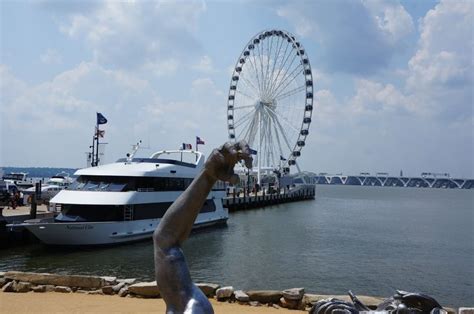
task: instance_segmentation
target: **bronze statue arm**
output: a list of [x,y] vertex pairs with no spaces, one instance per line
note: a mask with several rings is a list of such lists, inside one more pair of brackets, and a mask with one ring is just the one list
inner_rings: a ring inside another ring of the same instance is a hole
[[167,305],[167,313],[187,313],[189,307],[191,313],[213,313],[209,302],[199,289],[193,285],[185,259],[180,247],[190,234],[195,220],[213,186],[217,180],[228,181],[235,184],[238,180],[238,176],[234,174],[233,169],[236,163],[243,159],[248,167],[252,167],[252,160],[249,153],[249,147],[244,141],[234,144],[227,143],[218,149],[213,151],[205,164],[204,168],[193,181],[189,187],[185,190],[169,208],[155,231],[153,236],[155,255],[155,268],[157,284]]

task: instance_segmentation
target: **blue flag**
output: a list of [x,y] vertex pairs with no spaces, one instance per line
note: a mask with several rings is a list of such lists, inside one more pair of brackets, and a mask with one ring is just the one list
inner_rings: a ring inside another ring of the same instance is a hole
[[107,122],[107,120],[101,113],[97,112],[97,123],[98,125],[102,124],[106,124]]
[[257,155],[257,151],[253,149],[249,148],[250,154],[253,155]]

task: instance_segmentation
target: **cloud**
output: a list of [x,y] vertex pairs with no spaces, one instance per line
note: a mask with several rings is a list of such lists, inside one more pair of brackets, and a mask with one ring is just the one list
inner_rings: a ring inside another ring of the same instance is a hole
[[62,57],[59,53],[59,52],[53,49],[49,49],[44,53],[40,56],[40,58],[41,62],[46,64],[48,65],[61,64],[62,62]]
[[59,74],[51,80],[34,86],[28,86],[8,73],[3,66],[2,70],[8,80],[2,80],[2,90],[11,90],[7,97],[2,99],[2,116],[6,117],[5,122],[13,131],[25,127],[15,122],[27,119],[32,123],[40,125],[48,125],[48,129],[73,129],[79,127],[87,115],[97,110],[125,106],[127,98],[133,94],[142,94],[148,87],[147,81],[135,78],[123,72],[107,70],[96,64],[83,62],[73,69]]
[[87,12],[80,11],[65,15],[62,19],[60,30],[72,38],[83,39],[94,52],[95,61],[107,66],[118,68],[135,69],[147,64],[159,64],[162,57],[170,57],[179,58],[185,55],[193,54],[199,50],[199,44],[195,38],[199,18],[206,9],[205,3],[201,1],[174,2],[166,1],[147,1],[143,2],[133,1],[124,2],[120,1],[107,1]]
[[[176,148],[183,142],[194,143],[194,136],[198,135],[206,139],[209,146],[201,148],[207,150],[219,145],[228,137],[224,132],[226,122],[216,123],[216,117],[225,117],[226,108],[225,97],[210,78],[199,78],[183,88],[189,92],[170,98],[158,91],[147,81],[130,72],[108,69],[94,62],[82,62],[77,66],[56,76],[52,80],[34,85],[29,85],[16,78],[5,65],[0,67],[2,96],[0,109],[2,138],[2,164],[32,164],[31,157],[25,149],[45,152],[41,156],[37,156],[34,163],[38,165],[49,165],[48,160],[54,160],[51,154],[62,154],[63,165],[72,166],[83,166],[82,155],[77,155],[78,149],[87,150],[95,121],[95,111],[102,112],[110,121],[103,126],[106,130],[106,138],[109,143],[105,160],[110,163],[129,149],[124,143],[134,143],[140,139],[154,148],[165,149]],[[44,151],[44,145],[54,142],[62,144]],[[28,121],[29,128],[18,121]]]
[[205,55],[203,56],[202,56],[198,63],[192,66],[193,69],[200,72],[206,73],[210,73],[215,72],[215,71],[212,60],[209,56]]
[[164,60],[149,61],[145,62],[141,68],[142,71],[146,73],[152,74],[158,77],[174,75],[178,70],[180,63],[177,59],[173,58],[169,58]]
[[386,35],[391,43],[395,44],[409,34],[414,31],[414,24],[411,16],[404,8],[401,4],[391,1],[369,0],[362,0],[363,5],[368,9],[376,23],[380,31]]
[[6,104],[10,102],[18,95],[24,92],[27,88],[27,84],[14,76],[9,67],[3,64],[0,64],[0,105],[0,109],[5,108]]
[[411,110],[410,99],[400,91],[393,84],[386,84],[364,79],[358,79],[356,82],[356,90],[354,95],[349,102],[352,113],[363,115],[375,115],[383,111],[391,113],[398,112],[406,112]]
[[420,38],[418,42],[418,49],[408,64],[408,75],[406,83],[407,92],[413,95],[416,100],[418,110],[422,112],[453,120],[465,118],[472,119],[473,111],[473,70],[472,56],[474,44],[473,37],[474,4],[469,1],[452,2],[448,1],[441,1],[435,8],[429,11],[420,23]]
[[412,18],[400,4],[389,2],[361,1],[322,1],[320,2],[298,2],[282,6],[277,9],[277,14],[291,22],[294,26],[299,36],[312,38],[321,46],[322,63],[328,72],[336,71],[360,75],[371,74],[387,67],[394,56],[404,47],[400,44],[406,36],[414,30]]
[[[191,91],[193,95],[201,96],[204,95],[208,95],[223,96],[224,93],[216,87],[215,83],[212,79],[205,77],[207,78],[199,78],[193,81],[191,85]],[[221,98],[224,99],[223,97]]]

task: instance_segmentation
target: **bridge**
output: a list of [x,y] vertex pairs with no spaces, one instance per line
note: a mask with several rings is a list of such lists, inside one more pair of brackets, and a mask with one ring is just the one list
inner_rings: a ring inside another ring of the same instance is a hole
[[458,178],[451,178],[449,173],[430,173],[426,172],[422,173],[420,177],[391,176],[387,173],[383,172],[376,173],[375,175],[365,172],[358,175],[352,175],[334,174],[320,173],[314,177],[316,184],[341,185],[371,186],[392,187],[412,187],[429,188],[462,189],[474,189],[474,179]]

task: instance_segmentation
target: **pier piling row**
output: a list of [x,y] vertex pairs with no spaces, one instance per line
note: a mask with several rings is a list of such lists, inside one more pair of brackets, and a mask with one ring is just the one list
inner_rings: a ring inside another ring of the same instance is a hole
[[279,193],[268,194],[262,193],[255,195],[255,194],[240,196],[233,195],[223,199],[223,206],[228,208],[229,212],[268,206],[284,203],[313,199],[315,198],[315,185],[309,185],[302,184],[289,190],[285,189]]

